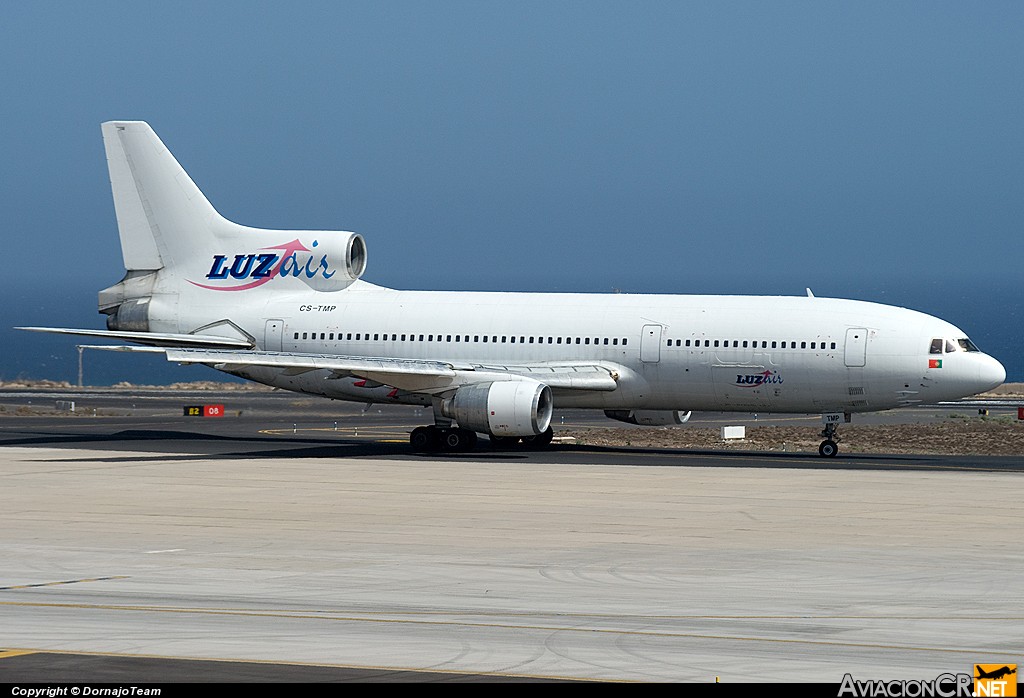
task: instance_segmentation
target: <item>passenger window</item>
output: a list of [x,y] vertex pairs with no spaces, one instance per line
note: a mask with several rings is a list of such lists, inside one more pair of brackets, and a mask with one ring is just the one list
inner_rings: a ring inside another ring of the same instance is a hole
[[590,338],[588,337],[589,338],[585,338],[585,344],[588,345],[590,344]]
[[746,340],[745,339],[742,343],[742,347],[744,348],[748,348],[748,341]]
[[560,345],[561,343],[562,345],[562,337],[559,336],[556,343]]
[[575,341],[575,342],[577,345],[581,344],[581,338],[577,337]]
[[931,342],[929,353],[932,354],[943,354],[943,340],[939,338],[933,338]]
[[612,342],[614,346],[615,345],[618,345],[618,338],[613,338]]
[[801,343],[801,349],[806,349],[807,347],[807,343],[808,342],[804,341],[802,342]]
[[[609,340],[608,338],[604,338],[603,340],[603,344],[606,346],[609,345]],[[678,339],[677,341],[677,347],[678,345]]]
[[627,345],[628,340],[627,338],[623,338],[622,340],[622,344],[623,346]]
[[833,342],[831,344],[831,349],[836,349],[836,344],[837,343]]
[[719,340],[714,340],[714,347],[719,347]]
[[446,341],[449,342],[453,341],[452,340],[452,336],[451,335],[447,335],[446,337]]
[[299,333],[295,332],[297,333],[294,333],[294,339],[297,340],[299,339]]

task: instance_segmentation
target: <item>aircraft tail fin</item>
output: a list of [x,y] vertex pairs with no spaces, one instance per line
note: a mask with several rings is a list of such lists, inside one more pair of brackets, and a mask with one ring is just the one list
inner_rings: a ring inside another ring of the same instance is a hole
[[148,124],[141,121],[110,121],[101,125],[125,267],[127,271],[155,270],[180,264],[193,251],[203,250],[208,244],[212,225],[224,221]]
[[342,290],[358,280],[365,268],[366,250],[361,235],[345,231],[257,229],[222,218],[149,125],[141,121],[112,121],[101,124],[126,275],[120,282],[99,292],[99,311],[108,316],[107,325],[110,331],[149,332],[155,327],[191,326],[176,320],[178,294],[190,292],[218,293],[243,292],[259,293],[281,288],[306,288],[327,292]]

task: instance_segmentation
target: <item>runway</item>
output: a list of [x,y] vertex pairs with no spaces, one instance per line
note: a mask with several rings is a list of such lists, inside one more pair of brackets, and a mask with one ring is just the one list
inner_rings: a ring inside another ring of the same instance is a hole
[[[0,419],[0,650],[0,681],[46,680],[47,666],[113,681],[139,670],[157,676],[191,675],[204,680],[267,680],[266,675],[349,681],[430,674],[413,680],[476,680],[483,677],[648,681],[839,681],[847,671],[858,679],[927,679],[945,671],[970,671],[974,662],[1019,662],[1024,651],[1019,581],[1024,574],[1019,535],[1024,528],[1020,459],[860,456],[827,461],[793,454],[689,453],[559,446],[551,452],[413,456],[399,439],[393,414],[366,415],[358,433],[301,407],[290,413],[259,400],[228,419],[191,421],[163,411],[178,397],[164,395],[149,407],[97,407],[97,417],[24,416]],[[173,672],[182,660],[202,660],[207,672]]]

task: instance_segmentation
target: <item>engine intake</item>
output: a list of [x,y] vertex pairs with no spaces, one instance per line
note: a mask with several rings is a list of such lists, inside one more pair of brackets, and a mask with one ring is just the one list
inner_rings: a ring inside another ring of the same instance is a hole
[[550,387],[536,381],[521,380],[517,381],[499,381],[468,385],[459,388],[452,399],[445,403],[442,410],[445,416],[452,418],[463,428],[496,436],[522,437],[540,435],[549,428],[553,406]]

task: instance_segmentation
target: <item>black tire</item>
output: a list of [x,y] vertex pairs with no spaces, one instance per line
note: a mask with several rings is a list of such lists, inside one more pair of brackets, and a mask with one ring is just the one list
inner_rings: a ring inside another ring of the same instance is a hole
[[414,452],[419,453],[424,453],[436,450],[437,446],[437,435],[432,427],[424,427],[416,427],[410,434],[410,444]]
[[499,450],[508,450],[516,448],[520,441],[519,437],[514,437],[489,435],[489,440],[492,448]]
[[829,458],[834,457],[838,454],[838,446],[836,442],[830,439],[827,439],[820,444],[819,451],[820,456]]
[[530,450],[541,450],[546,448],[550,445],[553,438],[553,429],[549,426],[547,430],[536,436],[524,437],[522,439],[524,446]]
[[447,429],[442,432],[440,440],[442,450],[449,452],[460,451],[465,449],[466,441],[466,436],[464,431],[459,429]]
[[477,444],[477,434],[471,430],[459,429],[463,437],[463,446],[461,450],[466,451],[470,451],[474,450]]

